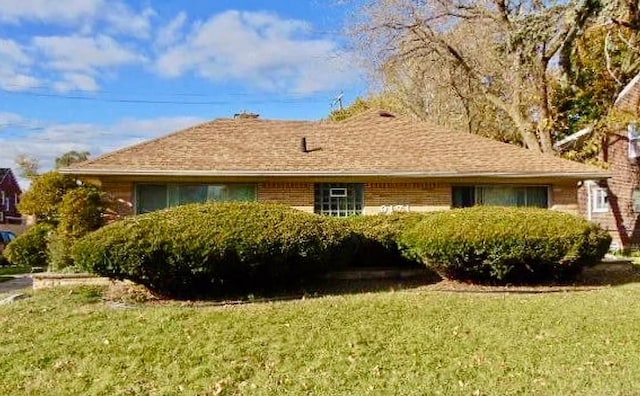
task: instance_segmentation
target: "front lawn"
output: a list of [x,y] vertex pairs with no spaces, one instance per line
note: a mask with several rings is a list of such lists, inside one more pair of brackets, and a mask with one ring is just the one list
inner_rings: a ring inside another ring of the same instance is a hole
[[22,274],[34,272],[40,272],[44,270],[44,268],[35,268],[36,271],[34,271],[34,268],[29,266],[3,266],[5,267],[0,267],[0,276],[9,275]]
[[168,303],[123,308],[101,301],[101,289],[80,288],[39,291],[33,297],[0,307],[0,394],[39,395],[43,394],[164,395],[182,394],[227,395],[235,394],[350,395],[450,395],[567,394],[596,395],[635,394],[640,392],[640,283],[588,291],[528,294],[439,292],[420,289],[316,298],[284,302],[258,303],[223,307]]

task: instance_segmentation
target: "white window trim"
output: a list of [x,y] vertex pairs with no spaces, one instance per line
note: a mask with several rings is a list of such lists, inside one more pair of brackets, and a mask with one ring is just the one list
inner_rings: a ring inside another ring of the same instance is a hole
[[635,187],[632,191],[632,198],[633,212],[636,213],[640,213],[640,188]]
[[609,207],[607,189],[602,187],[596,186],[591,186],[591,207],[593,213],[605,213],[609,211]]

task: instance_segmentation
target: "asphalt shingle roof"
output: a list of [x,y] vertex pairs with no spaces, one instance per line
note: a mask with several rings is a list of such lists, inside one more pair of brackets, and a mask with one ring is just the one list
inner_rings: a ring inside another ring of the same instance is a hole
[[[370,111],[341,122],[282,121],[253,119],[219,119],[194,126],[172,134],[104,155],[96,159],[73,165],[64,173],[85,174],[122,174],[283,175],[396,175],[403,174],[419,176],[494,175],[552,175],[606,177],[606,172],[598,168],[578,163],[467,133],[452,131],[405,116],[398,116],[382,111]],[[308,152],[301,151],[301,140],[306,137]]]

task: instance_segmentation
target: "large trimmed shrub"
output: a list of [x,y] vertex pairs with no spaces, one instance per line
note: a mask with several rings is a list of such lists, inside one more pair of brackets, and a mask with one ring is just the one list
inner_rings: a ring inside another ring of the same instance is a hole
[[47,249],[48,237],[54,228],[53,226],[45,223],[41,223],[30,228],[25,232],[20,235],[8,245],[3,254],[6,256],[9,262],[17,266],[34,267],[46,267],[48,264],[48,251]]
[[485,283],[530,283],[568,280],[580,272],[583,267],[597,263],[607,251],[611,241],[610,235],[595,224],[573,215],[544,209],[522,208],[475,207],[430,214],[425,217],[412,229],[401,236],[401,245],[425,260],[426,264],[446,278]]
[[347,261],[354,234],[344,224],[284,206],[253,203],[209,203],[182,206],[129,218],[106,226],[86,236],[76,244],[74,252],[75,264],[83,269],[116,279],[128,279],[146,286],[159,293],[176,296],[207,295],[286,286],[291,282],[317,275],[336,265],[341,257]]
[[415,226],[427,214],[414,212],[412,213],[398,213],[362,216],[352,216],[337,220],[345,222],[357,234],[358,246],[352,266],[357,267],[419,267],[423,266],[422,261],[405,257],[403,250],[399,248],[397,241],[400,235]]

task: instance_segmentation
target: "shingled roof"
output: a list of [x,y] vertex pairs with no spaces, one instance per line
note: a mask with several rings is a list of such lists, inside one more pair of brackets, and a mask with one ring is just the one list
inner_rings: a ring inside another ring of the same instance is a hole
[[[373,176],[444,177],[474,176],[481,177],[531,177],[604,178],[609,175],[600,169],[481,137],[473,134],[452,131],[404,116],[376,110],[367,112],[341,122],[282,121],[253,119],[218,119],[124,149],[66,168],[62,172],[80,175],[161,175],[184,176]],[[301,149],[302,137],[306,140],[306,152]]]
[[9,168],[0,168],[0,186],[11,184],[16,192],[17,192],[19,195],[22,191],[17,180],[16,179],[11,169]]
[[640,74],[638,74],[621,90],[614,103],[614,105],[617,109],[637,114],[640,103]]

